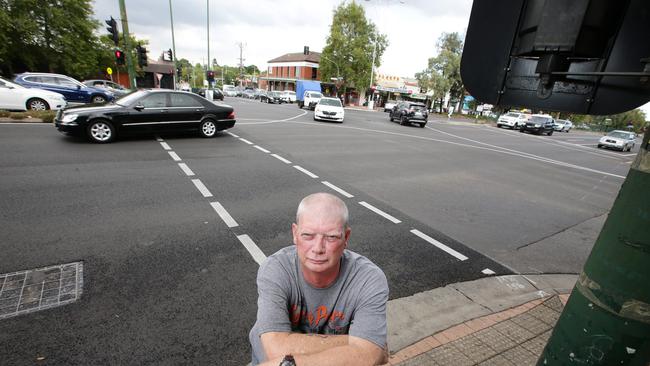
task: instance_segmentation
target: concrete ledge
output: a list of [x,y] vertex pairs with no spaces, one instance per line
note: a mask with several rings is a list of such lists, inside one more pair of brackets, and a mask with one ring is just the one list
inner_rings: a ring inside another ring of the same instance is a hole
[[467,282],[454,284],[420,293],[407,297],[389,301],[387,309],[388,331],[388,342],[389,350],[394,353],[427,337],[454,326],[476,318],[511,309],[526,303],[556,294],[565,294],[570,292],[577,279],[577,275],[508,275],[510,276],[489,277]]

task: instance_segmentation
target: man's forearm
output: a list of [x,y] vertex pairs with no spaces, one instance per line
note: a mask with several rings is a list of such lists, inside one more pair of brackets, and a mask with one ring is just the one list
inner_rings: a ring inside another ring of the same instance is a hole
[[[268,342],[262,342],[273,346],[265,347],[265,351],[267,355],[267,359],[273,359],[278,357],[282,357],[287,354],[298,355],[303,355],[307,354],[318,353],[331,348],[348,345],[349,335],[302,334],[302,333],[287,333],[283,334],[272,334]],[[265,338],[267,335],[263,335]]]
[[[381,365],[388,362],[388,353],[384,350],[379,353],[375,351],[371,351],[350,345],[343,345],[330,348],[324,350],[316,353],[302,354],[293,354],[297,366],[316,366],[325,365],[348,366]],[[259,366],[275,366],[279,365],[284,356],[270,359]]]

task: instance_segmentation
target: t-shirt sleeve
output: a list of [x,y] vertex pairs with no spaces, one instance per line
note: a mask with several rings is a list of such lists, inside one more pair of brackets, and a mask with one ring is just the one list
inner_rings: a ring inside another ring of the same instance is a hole
[[374,343],[382,348],[386,347],[387,341],[387,324],[386,309],[389,293],[388,283],[384,273],[378,268],[374,268],[368,275],[368,279],[363,285],[360,292],[359,303],[354,312],[352,321],[349,330],[349,335],[365,339]]
[[258,335],[269,332],[291,332],[291,324],[288,306],[291,289],[289,275],[284,267],[275,258],[270,258],[263,263],[258,272],[257,280],[258,294],[258,306],[256,328]]

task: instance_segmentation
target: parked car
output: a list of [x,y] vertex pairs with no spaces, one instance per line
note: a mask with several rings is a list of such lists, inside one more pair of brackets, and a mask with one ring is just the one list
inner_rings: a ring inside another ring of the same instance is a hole
[[554,119],[549,115],[545,115],[537,114],[532,116],[526,123],[520,127],[520,132],[531,132],[540,135],[545,133],[549,136],[553,135],[554,127]]
[[296,102],[296,93],[297,92],[293,91],[286,90],[282,92],[282,94],[283,100],[287,103],[292,103]]
[[512,129],[519,128],[526,123],[531,116],[532,115],[524,113],[518,112],[509,112],[505,114],[500,116],[497,121],[497,127],[500,128],[506,126]]
[[87,86],[80,82],[74,79],[64,75],[47,73],[28,73],[30,72],[17,75],[14,81],[17,84],[30,88],[37,88],[52,91],[63,95],[68,103],[105,103],[114,99],[114,94],[106,89],[91,87]]
[[83,106],[68,108],[59,111],[55,119],[55,126],[60,132],[68,134],[85,135],[93,142],[106,143],[113,141],[117,135],[137,133],[149,133],[169,131],[194,130],[199,132],[202,137],[214,137],[218,131],[233,127],[236,121],[233,108],[225,105],[218,105],[195,94],[188,92],[155,89],[136,91],[119,99],[114,103],[92,107]]
[[405,125],[410,124],[414,122],[418,123],[421,128],[424,128],[428,121],[428,114],[426,106],[422,103],[418,102],[413,102],[403,101],[394,106],[389,116],[391,122],[397,120],[400,124]]
[[249,99],[254,99],[254,91],[250,89],[247,89],[242,92],[242,97]]
[[598,143],[598,148],[611,148],[616,149],[622,151],[630,151],[635,146],[636,138],[636,134],[632,132],[620,130],[615,130],[610,132],[605,136],[601,138]]
[[224,85],[223,87],[223,91],[224,95],[229,97],[233,97],[237,96],[237,92],[238,92],[234,85]]
[[86,81],[81,82],[87,86],[97,88],[103,88],[108,90],[113,93],[117,97],[119,97],[127,94],[132,91],[117,83],[107,80],[86,80]]
[[396,101],[389,101],[385,103],[384,108],[384,112],[391,112],[393,108],[397,105],[398,102]]
[[557,119],[559,120],[555,120],[555,125],[554,127],[555,131],[564,132],[568,133],[573,127],[573,125],[571,121],[565,120],[561,120]]
[[2,78],[0,78],[0,109],[25,111],[26,110],[57,110],[65,107],[68,104],[62,94],[35,88],[26,88]]
[[270,103],[275,103],[279,104],[283,103],[283,99],[281,97],[281,93],[277,91],[269,91],[259,97],[261,102]]
[[313,119],[318,120],[334,121],[342,123],[344,119],[344,109],[341,103],[340,99],[336,98],[322,97],[318,103],[315,107]]
[[[213,88],[212,91],[213,96],[213,100],[219,100],[223,101],[224,99],[224,95],[222,91],[218,88]],[[206,93],[206,88],[202,88],[198,90],[197,94],[203,97],[205,97]]]

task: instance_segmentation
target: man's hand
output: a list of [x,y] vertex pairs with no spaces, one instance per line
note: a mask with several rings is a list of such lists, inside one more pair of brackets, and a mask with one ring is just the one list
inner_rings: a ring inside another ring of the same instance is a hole
[[373,343],[361,338],[344,335],[328,335],[285,333],[272,332],[263,334],[261,339],[269,361],[260,365],[269,366],[278,366],[286,354],[293,354],[297,366],[322,365],[380,365],[388,362],[388,352],[386,348],[382,349]]

